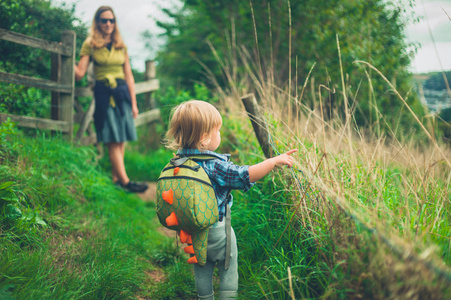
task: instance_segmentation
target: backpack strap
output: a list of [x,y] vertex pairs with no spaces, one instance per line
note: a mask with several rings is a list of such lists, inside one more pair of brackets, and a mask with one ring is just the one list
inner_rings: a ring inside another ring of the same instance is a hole
[[202,162],[205,161],[216,159],[220,159],[221,158],[212,155],[206,154],[183,154],[178,156],[187,157],[197,162],[198,161]]
[[175,157],[170,160],[170,162],[171,164],[177,167],[184,164],[189,158],[187,157]]
[[210,160],[217,159],[217,157],[210,155],[201,155],[203,154],[195,155],[191,155],[181,154],[171,159],[170,162],[173,166],[177,167],[182,165],[189,159],[191,159],[197,162],[201,162]]
[[225,264],[225,270],[228,270],[230,265],[231,253],[231,212],[229,204],[226,204],[225,228],[226,232],[226,245]]

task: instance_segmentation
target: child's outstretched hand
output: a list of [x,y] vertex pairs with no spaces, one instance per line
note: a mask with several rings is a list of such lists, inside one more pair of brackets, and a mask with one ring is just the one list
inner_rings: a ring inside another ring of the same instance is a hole
[[299,150],[297,149],[293,149],[281,155],[280,155],[273,158],[274,159],[274,163],[276,167],[281,167],[279,166],[287,165],[288,167],[292,167],[294,162],[294,158],[291,155]]
[[291,168],[294,162],[294,158],[291,155],[299,150],[298,149],[294,149],[275,157],[266,160],[258,164],[249,167],[249,176],[250,182],[254,182],[260,179],[271,171],[276,167],[286,165]]

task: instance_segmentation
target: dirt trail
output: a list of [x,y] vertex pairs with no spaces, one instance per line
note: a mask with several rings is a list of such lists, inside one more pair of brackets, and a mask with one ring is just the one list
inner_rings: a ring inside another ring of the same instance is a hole
[[[149,188],[143,193],[136,194],[145,202],[155,202],[156,200],[156,183],[154,182],[148,182]],[[161,233],[169,237],[175,237],[175,231],[171,230],[168,229],[162,226],[159,226],[157,230]],[[155,221],[158,222],[158,219]]]
[[147,182],[147,183],[149,186],[149,188],[143,193],[136,194],[144,201],[147,202],[155,202],[156,196],[156,183],[154,182]]
[[[164,281],[167,279],[164,270],[160,267],[154,267],[147,271],[146,270],[146,274],[152,283],[156,284]],[[147,182],[149,187],[144,193],[136,194],[145,202],[156,202],[156,182]],[[186,245],[182,244],[178,242],[178,238],[176,236],[176,232],[168,229],[161,225],[157,227],[157,231],[171,238],[173,238],[174,244],[183,249]],[[141,300],[147,300],[150,298],[137,296],[136,295],[136,299]],[[159,223],[158,218],[159,217],[155,217],[155,222]]]
[[[156,182],[147,182],[149,188],[143,193],[136,194],[145,202],[154,202],[155,204],[156,198]],[[148,276],[151,281],[157,284],[165,280],[166,278],[164,271],[161,268],[157,267],[150,270],[146,271],[146,275]],[[175,239],[175,231],[170,230],[162,226],[158,226],[157,230],[164,235]],[[137,296],[137,300],[146,300],[149,298],[144,298]],[[154,222],[159,222],[157,216]]]

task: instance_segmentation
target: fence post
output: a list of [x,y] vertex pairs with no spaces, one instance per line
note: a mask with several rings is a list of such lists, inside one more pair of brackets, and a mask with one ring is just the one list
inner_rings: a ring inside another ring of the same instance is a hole
[[[61,74],[60,70],[61,62],[61,56],[60,54],[52,53],[51,56],[51,72],[50,79],[54,81],[59,83],[60,82]],[[59,120],[60,94],[61,93],[55,92],[51,92],[51,118],[54,120]]]
[[61,58],[60,79],[60,83],[70,85],[72,88],[70,93],[60,93],[60,103],[58,116],[59,120],[68,122],[69,126],[69,130],[68,135],[70,140],[72,140],[73,134],[74,103],[75,79],[74,73],[75,57],[75,38],[76,36],[74,31],[68,31],[63,31],[61,40],[63,44],[69,46],[72,50],[72,54],[69,56],[62,55]]
[[268,131],[268,126],[266,121],[264,117],[259,110],[259,107],[256,100],[254,94],[249,94],[242,97],[241,99],[244,105],[250,120],[259,143],[266,158],[270,158],[274,156],[274,152],[271,147],[268,137],[269,132]]
[[[157,78],[156,77],[156,71],[155,62],[151,60],[147,60],[145,63],[145,81],[153,79]],[[151,110],[156,108],[155,98],[153,97],[152,92],[149,92],[145,94],[145,106],[149,108]]]

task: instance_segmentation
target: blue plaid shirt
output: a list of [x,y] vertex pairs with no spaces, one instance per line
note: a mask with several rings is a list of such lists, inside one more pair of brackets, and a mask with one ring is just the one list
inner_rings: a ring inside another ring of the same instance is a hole
[[225,214],[226,206],[227,202],[231,208],[233,202],[233,196],[229,193],[236,188],[245,191],[247,191],[255,184],[250,182],[249,177],[249,166],[238,166],[229,161],[230,157],[230,154],[220,154],[210,151],[202,151],[195,149],[179,149],[176,154],[184,155],[182,154],[190,155],[207,154],[218,158],[198,163],[204,168],[211,181],[217,198],[219,214],[219,219],[221,222]]

